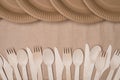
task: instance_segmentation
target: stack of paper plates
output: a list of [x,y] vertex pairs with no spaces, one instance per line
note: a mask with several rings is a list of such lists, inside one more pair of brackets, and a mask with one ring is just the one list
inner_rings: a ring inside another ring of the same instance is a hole
[[58,9],[58,12],[65,16],[67,18],[73,21],[83,23],[93,23],[97,22],[102,21],[102,18],[99,17],[93,14],[84,4],[82,0],[51,0],[51,2],[56,9],[57,11]]
[[68,20],[70,20],[76,22],[89,24],[87,23],[95,23],[100,22],[105,20],[115,22],[120,22],[120,1],[118,0],[0,0],[0,18],[2,18],[9,21],[20,23],[24,23],[33,22],[39,20],[51,22],[58,22]]

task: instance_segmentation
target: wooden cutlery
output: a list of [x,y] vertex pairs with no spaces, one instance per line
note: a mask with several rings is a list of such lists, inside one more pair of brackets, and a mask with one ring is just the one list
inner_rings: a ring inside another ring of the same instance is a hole
[[[55,61],[56,76],[56,80],[62,80],[63,69],[65,68],[66,74],[66,80],[72,80],[71,73],[71,67],[72,63],[74,64],[75,68],[74,76],[74,80],[80,80],[80,67],[84,60],[83,78],[83,80],[91,80],[92,74],[94,67],[96,68],[96,72],[95,75],[94,80],[99,80],[102,75],[106,69],[108,69],[110,66],[110,70],[106,80],[118,80],[120,79],[119,74],[120,76],[120,51],[118,50],[115,51],[113,56],[111,60],[112,47],[113,46],[109,45],[107,50],[106,53],[102,51],[100,46],[94,46],[91,50],[88,44],[86,44],[85,47],[85,57],[82,55],[84,54],[82,50],[80,49],[75,49],[72,55],[72,49],[70,48],[64,48],[62,56],[62,59],[59,52],[57,48],[55,46],[54,49],[54,53],[51,48],[47,48],[42,51],[42,48],[38,46],[34,47],[32,52],[29,48],[23,49],[18,50],[16,54],[16,52],[15,49],[11,48],[6,50],[7,52],[7,61],[1,54],[0,57],[0,74],[2,79],[5,80],[14,80],[13,77],[13,71],[15,74],[16,80],[29,80],[26,67],[29,62],[29,66],[32,80],[41,80],[45,79],[43,77],[42,68],[41,66],[43,61],[46,65],[48,70],[48,76],[49,80],[54,80],[53,70],[52,69],[54,61]],[[20,76],[20,70],[19,72],[18,63],[21,68],[21,70],[22,74]],[[113,76],[114,73],[116,69],[118,69],[114,77]]]
[[20,73],[18,69],[18,61],[15,50],[13,49],[8,49],[7,51],[8,55],[7,53],[7,58],[9,62],[9,64],[13,67],[15,75],[17,80],[22,80],[21,75],[20,77]]
[[29,48],[27,46],[26,50],[28,54],[29,64],[31,74],[32,78],[32,80],[37,80],[37,72],[34,61],[33,56],[33,54]]
[[96,60],[98,56],[101,51],[101,47],[100,46],[96,46],[91,49],[91,52],[88,44],[85,45],[85,46],[85,56],[84,67],[83,80],[91,80],[92,74]]
[[36,69],[37,69],[37,72],[38,80],[43,80],[42,69],[41,70],[42,58],[42,48],[38,46],[37,46],[35,47],[34,48],[33,57]]
[[112,47],[113,46],[109,45],[107,50],[106,53],[105,58],[106,56],[106,62],[104,68],[101,73],[101,77],[102,75],[103,74],[105,70],[109,68],[111,56],[112,51]]
[[0,55],[4,63],[3,65],[3,69],[4,69],[8,80],[13,80],[13,69],[5,58],[1,55]]
[[117,71],[113,80],[119,80],[120,78],[120,65]]
[[103,52],[101,52],[98,57],[95,63],[96,73],[94,79],[95,80],[99,80],[100,78],[101,72],[103,69],[105,65],[106,58],[105,57],[105,53]]
[[111,60],[110,65],[110,71],[108,75],[106,80],[112,80],[113,75],[116,68],[117,69],[119,67],[120,63],[120,51],[116,50]]
[[64,48],[63,57],[63,63],[65,67],[66,71],[66,80],[71,80],[71,72],[70,68],[72,63],[72,58],[71,53],[72,55],[72,49],[70,48]]
[[75,66],[75,73],[74,80],[80,80],[79,77],[80,76],[79,73],[80,68],[79,70],[81,63],[82,65],[83,59],[83,53],[81,49],[76,49],[73,53],[73,63]]
[[28,57],[25,50],[21,49],[22,50],[18,50],[17,53],[18,62],[21,67],[22,71],[22,76],[23,80],[28,80],[27,69],[26,71],[26,66],[28,62]]
[[47,48],[43,50],[43,60],[46,65],[47,65],[48,71],[49,80],[54,80],[53,77],[52,65],[54,61],[54,56],[53,51],[49,48]]
[[60,53],[59,53],[57,48],[55,46],[54,50],[55,56],[55,62],[56,74],[56,80],[62,80],[62,75],[64,67],[63,63],[60,56]]
[[0,74],[3,80],[7,80],[7,78],[2,68],[3,68],[3,64],[4,64],[2,57],[0,55]]

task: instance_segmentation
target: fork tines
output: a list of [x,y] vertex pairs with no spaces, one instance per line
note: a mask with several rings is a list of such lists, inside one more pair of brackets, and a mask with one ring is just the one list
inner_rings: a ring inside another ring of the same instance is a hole
[[42,47],[37,46],[35,47],[34,48],[34,52],[42,52]]
[[106,56],[106,52],[103,51],[102,54],[103,58],[104,57]]
[[64,54],[71,53],[72,53],[72,48],[64,48]]
[[13,48],[9,49],[6,50],[8,54],[15,53],[16,53],[15,49]]
[[115,55],[119,55],[120,54],[120,50],[116,50],[115,53]]

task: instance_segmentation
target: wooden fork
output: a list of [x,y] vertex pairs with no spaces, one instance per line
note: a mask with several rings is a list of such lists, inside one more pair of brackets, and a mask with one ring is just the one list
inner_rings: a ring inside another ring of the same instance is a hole
[[63,63],[66,69],[66,80],[71,80],[71,74],[70,67],[72,63],[72,56],[71,58],[72,49],[70,48],[64,48],[63,57]]
[[17,67],[18,63],[18,60],[16,54],[16,52],[14,48],[10,49],[7,49],[7,54],[8,52],[7,57],[8,61],[11,66],[13,67],[15,75],[17,80],[22,80],[20,74],[19,70],[18,69],[18,65]]
[[37,75],[38,79],[39,80],[43,80],[41,67],[42,61],[42,48],[38,46],[36,47],[34,47],[33,58],[34,56],[34,62],[36,66],[37,72],[38,77]]
[[117,69],[119,67],[120,63],[120,51],[118,50],[116,50],[111,60],[110,65],[110,71],[108,75],[106,80],[112,80],[113,75],[116,68]]
[[106,61],[105,54],[106,53],[101,52],[97,59],[95,63],[96,72],[94,80],[99,80],[100,78],[101,73],[104,67]]

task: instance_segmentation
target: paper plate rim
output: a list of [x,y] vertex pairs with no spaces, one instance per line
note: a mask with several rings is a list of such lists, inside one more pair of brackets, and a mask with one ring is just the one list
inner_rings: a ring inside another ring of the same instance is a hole
[[118,14],[117,15],[115,11],[115,13],[105,10],[101,7],[98,5],[97,4],[94,0],[83,0],[86,5],[93,13],[102,18],[106,20],[116,22],[120,22],[120,13]]
[[21,14],[23,13],[16,13],[5,8],[1,5],[0,6],[0,18],[2,18],[11,22],[20,23],[28,23],[32,22],[37,21],[37,19],[31,16],[26,13]]
[[57,11],[57,10],[53,12],[51,11],[52,12],[48,11],[49,12],[41,10],[32,5],[29,1],[25,0],[16,0],[19,6],[26,12],[30,15],[36,18],[44,21],[48,21],[52,22],[63,21],[67,19]]
[[58,9],[58,13],[59,12],[66,17],[71,20],[76,22],[83,23],[94,23],[98,22],[103,21],[103,19],[93,14],[94,15],[84,15],[84,17],[82,13],[82,16],[80,13],[76,13],[72,11],[66,7],[65,6],[60,0],[50,0],[52,4],[56,9],[57,11]]

